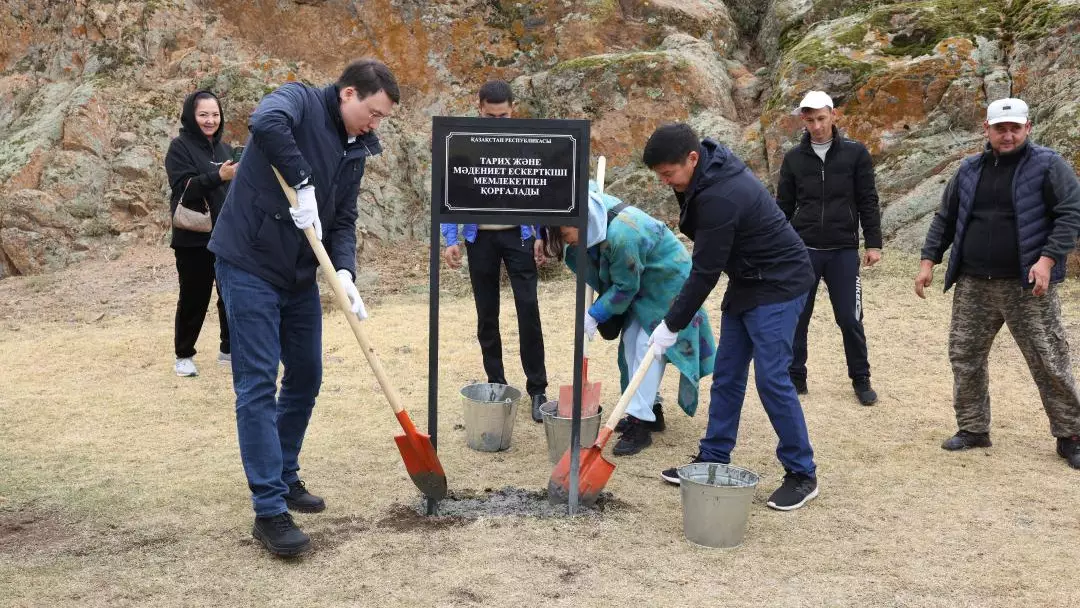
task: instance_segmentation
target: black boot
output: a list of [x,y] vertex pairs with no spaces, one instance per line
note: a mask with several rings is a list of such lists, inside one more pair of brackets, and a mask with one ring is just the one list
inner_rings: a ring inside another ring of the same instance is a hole
[[[666,428],[662,406],[663,400],[661,396],[657,395],[654,402],[653,408],[653,412],[655,416],[655,421],[651,422],[644,422],[651,432],[663,432]],[[628,415],[623,418],[619,421],[614,429],[615,432],[621,434],[625,432],[628,427],[629,421],[632,417]]]
[[325,501],[320,497],[314,495],[307,491],[303,481],[299,480],[288,485],[289,491],[285,496],[285,501],[288,508],[294,511],[306,513],[318,513],[326,509]]
[[614,447],[612,452],[616,456],[627,456],[636,454],[652,444],[651,436],[651,432],[648,427],[648,423],[642,421],[632,416],[627,416],[628,422],[626,430],[622,435]]
[[531,397],[531,415],[534,422],[541,423],[543,422],[543,416],[541,410],[541,406],[548,402],[545,394],[538,394]]
[[946,450],[951,451],[964,450],[978,447],[983,448],[992,446],[988,433],[972,433],[964,430],[960,430],[952,437],[943,442],[941,447]]
[[861,377],[853,380],[853,389],[860,403],[865,406],[869,406],[875,404],[879,398],[871,386],[869,377]]
[[275,516],[265,517],[256,517],[252,532],[253,537],[263,544],[274,555],[285,557],[295,556],[307,552],[310,548],[310,537],[297,527],[288,513],[283,513]]
[[1067,438],[1057,438],[1057,452],[1059,456],[1066,459],[1071,468],[1080,469],[1080,435]]

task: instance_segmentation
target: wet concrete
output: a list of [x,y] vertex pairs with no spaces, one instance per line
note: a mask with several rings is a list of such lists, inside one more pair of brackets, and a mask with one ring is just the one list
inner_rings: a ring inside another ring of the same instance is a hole
[[[499,490],[488,488],[482,491],[472,490],[451,491],[446,498],[438,503],[437,517],[472,520],[489,517],[533,517],[542,518],[567,517],[567,508],[565,504],[559,505],[550,504],[547,490],[529,490],[507,486]],[[602,492],[593,506],[579,508],[579,515],[590,516],[598,516],[607,509],[617,507],[618,503],[609,492]],[[413,507],[420,515],[427,515],[426,502],[422,501]]]

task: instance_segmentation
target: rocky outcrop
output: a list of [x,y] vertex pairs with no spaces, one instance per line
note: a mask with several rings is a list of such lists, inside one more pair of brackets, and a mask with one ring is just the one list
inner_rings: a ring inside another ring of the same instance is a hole
[[457,0],[450,2],[313,0],[252,3],[240,0],[42,0],[31,2],[0,1],[0,274],[43,272],[134,239],[164,243],[168,230],[163,154],[176,130],[182,96],[198,87],[213,89],[225,102],[227,141],[246,139],[246,118],[264,94],[283,81],[330,82],[348,58],[372,54],[392,65],[402,84],[403,104],[381,130],[386,153],[370,164],[360,195],[359,243],[427,237],[429,228],[430,116],[474,113],[476,88],[490,77],[513,81],[523,115],[544,118],[584,118],[592,121],[592,151],[609,157],[610,191],[673,221],[671,195],[638,163],[645,138],[659,123],[682,119],[731,146],[767,185],[774,183],[780,159],[801,130],[791,106],[809,88],[825,88],[842,104],[842,127],[872,148],[877,165],[887,228],[896,245],[911,247],[943,183],[959,159],[979,147],[985,100],[1011,94],[1027,97],[1034,111],[1036,139],[1054,147],[1080,166],[1080,60],[1073,49],[1080,24],[1080,6],[1073,0],[921,0],[898,2],[867,0]]

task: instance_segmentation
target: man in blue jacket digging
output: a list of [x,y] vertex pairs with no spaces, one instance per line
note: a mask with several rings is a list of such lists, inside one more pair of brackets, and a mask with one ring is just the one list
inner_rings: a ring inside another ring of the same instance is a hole
[[[229,317],[239,448],[256,515],[253,534],[271,553],[283,556],[297,555],[310,549],[310,538],[295,525],[288,511],[319,512],[325,509],[324,500],[308,492],[299,476],[299,454],[322,378],[322,314],[315,274],[319,264],[302,231],[311,226],[324,245],[346,289],[354,313],[363,319],[368,316],[355,285],[357,194],[367,158],[382,152],[375,130],[399,100],[399,87],[387,66],[375,60],[361,59],[347,66],[336,82],[321,89],[289,82],[262,99],[251,118],[243,165],[237,172],[208,246],[217,257],[216,270]],[[292,210],[273,171],[274,167],[297,192],[298,207]],[[277,384],[279,363],[285,366],[279,391]]]
[[[674,345],[679,331],[687,325],[718,282],[721,272],[728,274],[728,286],[721,304],[721,330],[715,358],[707,431],[694,462],[729,464],[735,446],[750,362],[754,362],[757,390],[779,440],[776,452],[786,472],[783,483],[769,498],[767,505],[778,510],[796,510],[818,495],[816,467],[800,402],[787,370],[792,362],[794,332],[814,277],[807,250],[764,186],[730,150],[711,139],[699,140],[693,129],[683,123],[659,126],[646,143],[642,160],[666,184],[673,188],[680,210],[679,229],[694,242],[691,272],[661,323],[650,336],[657,355]],[[676,467],[661,473],[666,482],[679,484]]]

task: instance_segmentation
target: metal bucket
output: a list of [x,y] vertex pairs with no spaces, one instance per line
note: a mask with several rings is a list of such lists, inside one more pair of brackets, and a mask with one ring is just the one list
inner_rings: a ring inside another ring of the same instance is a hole
[[678,468],[683,515],[683,527],[685,536],[691,543],[714,548],[732,548],[741,544],[745,536],[750,508],[759,479],[758,475],[746,469],[723,464],[709,463],[693,463]]
[[461,391],[467,446],[475,450],[489,452],[503,451],[509,448],[518,404],[521,398],[521,391],[508,385],[489,383],[479,383],[465,386]]
[[[560,417],[556,415],[559,402],[555,400],[543,404],[540,409],[543,416],[543,421],[547,443],[549,460],[554,466],[569,449],[570,444],[572,425],[572,418],[566,417]],[[579,445],[583,448],[588,448],[595,443],[600,425],[601,410],[594,415],[581,418]]]

